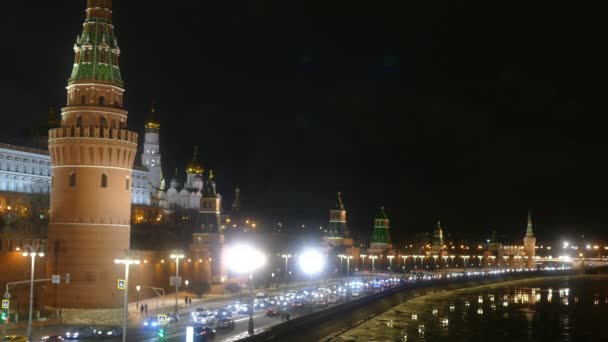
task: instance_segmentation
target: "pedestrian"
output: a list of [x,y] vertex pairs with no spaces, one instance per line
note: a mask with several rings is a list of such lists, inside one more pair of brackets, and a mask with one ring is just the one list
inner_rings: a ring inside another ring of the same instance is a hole
[[189,306],[191,306],[192,302],[191,297],[188,298]]
[[185,304],[187,307],[188,303],[188,296],[185,296],[184,301],[185,299]]
[[143,303],[140,307],[140,310],[142,317],[144,313],[144,305]]
[[289,321],[290,319],[290,314],[288,313],[286,313],[286,320]]
[[145,304],[144,306],[144,310],[146,317],[148,313],[148,304]]

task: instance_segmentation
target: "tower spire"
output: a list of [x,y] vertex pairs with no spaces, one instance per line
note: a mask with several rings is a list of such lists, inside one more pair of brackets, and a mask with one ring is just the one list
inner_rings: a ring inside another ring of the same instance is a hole
[[232,213],[238,213],[240,210],[240,189],[238,185],[237,185],[235,189],[235,198],[232,207]]
[[338,192],[337,195],[337,203],[336,208],[340,210],[345,210],[345,208],[341,197],[342,193],[340,192]]
[[531,215],[531,214],[530,210],[528,213],[528,217],[527,226],[526,236],[533,236],[533,227]]

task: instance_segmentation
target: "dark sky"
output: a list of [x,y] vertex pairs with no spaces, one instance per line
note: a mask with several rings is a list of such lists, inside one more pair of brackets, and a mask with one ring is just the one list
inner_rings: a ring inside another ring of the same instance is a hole
[[[161,114],[161,138],[165,172],[171,175],[177,166],[182,173],[196,143],[205,167],[215,170],[220,192],[231,203],[233,186],[241,185],[244,204],[266,222],[281,221],[296,224],[325,224],[337,191],[343,191],[354,231],[367,235],[379,206],[383,204],[392,220],[393,235],[398,242],[414,232],[432,231],[436,219],[441,219],[445,231],[457,237],[487,237],[495,229],[508,240],[524,235],[527,210],[532,210],[540,239],[580,233],[603,233],[606,225],[606,129],[604,36],[602,11],[580,2],[541,4],[504,2],[431,2],[335,1],[114,1],[114,21],[118,35],[130,128],[141,132],[148,107],[154,99]],[[73,59],[72,47],[84,19],[85,1],[13,1],[3,4],[0,92],[1,140],[5,140],[45,117],[49,104],[59,108],[65,103],[65,88]]]

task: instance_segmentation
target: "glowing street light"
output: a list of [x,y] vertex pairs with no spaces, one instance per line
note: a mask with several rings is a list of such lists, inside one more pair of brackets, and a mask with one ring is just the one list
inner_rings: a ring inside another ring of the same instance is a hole
[[[38,255],[38,257],[44,257],[45,254],[42,249],[42,246],[33,247],[28,244],[24,246],[26,251],[21,254],[25,257],[31,257],[31,270],[30,291],[29,314],[28,322],[27,331],[28,340],[32,341],[32,321],[33,299],[34,276],[35,274],[35,259]],[[8,284],[7,287],[8,290]]]
[[387,257],[389,260],[389,273],[392,273],[392,261],[395,256],[393,255],[388,255]]
[[364,269],[365,263],[365,258],[368,256],[365,254],[360,254],[360,256],[362,260],[362,264],[361,268]]
[[250,306],[251,304],[248,326],[248,332],[250,335],[254,334],[253,307],[253,272],[263,266],[266,262],[266,256],[258,250],[246,245],[237,245],[230,248],[227,252],[226,257],[226,261],[229,268],[236,273],[243,274],[248,274],[251,280],[250,285],[251,299]]
[[370,255],[369,257],[372,261],[372,271],[376,270],[375,269],[375,260],[379,257],[375,255]]
[[140,264],[140,259],[133,259],[133,251],[126,249],[125,252],[125,258],[121,259],[115,259],[114,262],[116,264],[125,264],[124,294],[124,307],[123,328],[122,341],[125,342],[127,341],[127,332],[128,310],[128,294],[129,272],[129,266],[132,264]]
[[[299,264],[302,271],[310,276],[311,284],[313,280],[313,276],[320,273],[323,270],[325,262],[325,257],[317,250],[311,249],[305,251],[298,256]],[[313,307],[312,302],[310,307],[312,312]]]
[[285,278],[286,288],[288,285],[288,277],[289,273],[288,272],[288,259],[292,257],[292,255],[290,254],[284,254],[280,257],[285,258]]
[[176,263],[176,269],[175,286],[176,290],[175,305],[175,312],[178,313],[178,303],[179,285],[180,281],[179,280],[179,260],[185,258],[184,254],[180,252],[176,252],[176,253],[170,255],[170,259],[175,259]]

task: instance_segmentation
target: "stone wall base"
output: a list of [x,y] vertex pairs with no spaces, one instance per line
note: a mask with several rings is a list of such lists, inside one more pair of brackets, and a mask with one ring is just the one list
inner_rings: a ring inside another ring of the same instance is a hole
[[62,323],[67,324],[97,325],[122,325],[123,321],[124,309],[59,309]]

